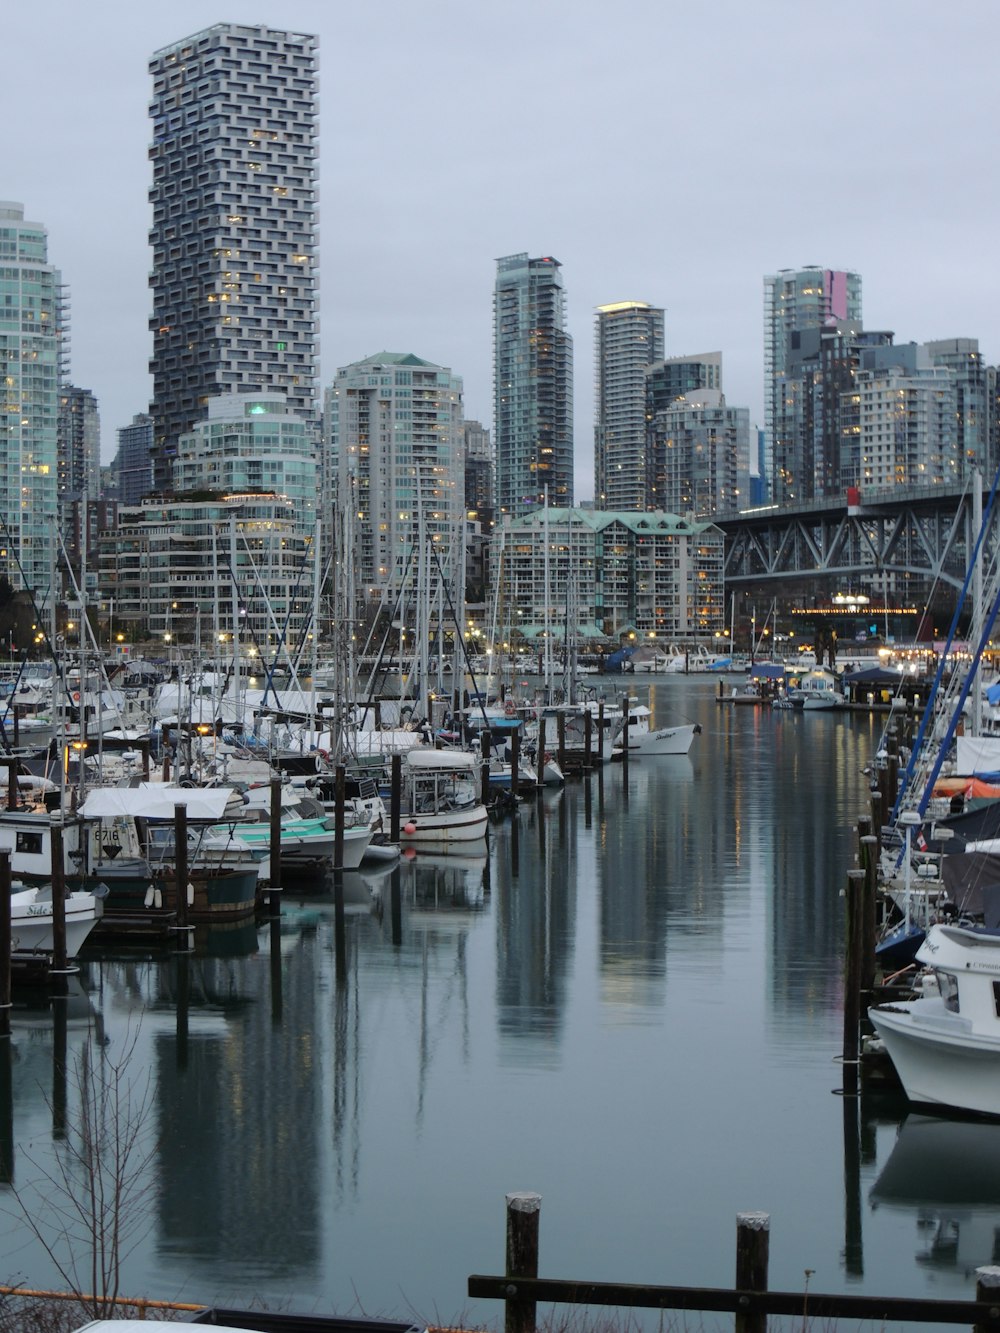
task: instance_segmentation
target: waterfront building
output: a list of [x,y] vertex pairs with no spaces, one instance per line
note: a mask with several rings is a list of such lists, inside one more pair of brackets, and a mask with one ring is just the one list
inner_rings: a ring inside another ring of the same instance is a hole
[[651,419],[658,412],[666,409],[678,398],[705,390],[722,390],[722,351],[707,353],[680,356],[662,359],[648,366],[645,372],[645,392],[647,417]]
[[845,483],[875,490],[889,487],[954,484],[962,473],[958,426],[958,398],[955,372],[944,366],[933,366],[927,347],[914,344],[875,348],[863,352],[852,390],[841,395],[842,454]]
[[119,428],[117,435],[118,447],[113,466],[115,471],[117,496],[121,503],[128,505],[136,504],[153,489],[152,457],[154,434],[154,419],[147,414],[136,414],[129,426]]
[[58,551],[59,435],[60,384],[63,380],[61,283],[58,270],[48,262],[46,228],[40,223],[26,220],[21,203],[0,202],[0,383],[5,387],[0,418],[3,446],[0,452],[0,519],[2,523],[3,570],[14,588],[31,590],[40,613],[51,596]]
[[496,518],[495,483],[495,469],[489,431],[479,421],[468,419],[464,423],[464,468],[466,547],[466,593],[468,602],[480,602],[484,600],[490,580],[489,563],[492,536]]
[[736,510],[745,504],[749,491],[750,453],[749,408],[728,406],[720,389],[705,389],[680,397],[656,414],[650,425],[651,451],[657,462],[655,490],[667,512],[705,517]]
[[991,399],[987,366],[979,349],[978,338],[951,338],[924,343],[932,365],[950,368],[955,375],[959,468],[959,476],[963,481],[970,469],[977,468],[988,478],[992,477],[1000,458],[991,445]]
[[91,390],[65,384],[60,388],[58,426],[58,482],[61,525],[68,503],[86,493],[89,497],[97,498],[100,492],[100,420],[97,401]]
[[595,494],[597,507],[617,511],[651,509],[647,486],[647,372],[652,363],[663,360],[664,311],[645,302],[625,301],[597,307],[595,330],[596,419],[595,424]]
[[501,595],[510,634],[532,640],[547,631],[562,636],[567,623],[577,627],[582,640],[618,635],[625,629],[643,638],[709,641],[724,630],[723,532],[712,524],[658,511],[638,513],[553,508],[540,510],[506,521],[499,538],[503,548],[497,557],[503,572]]
[[326,431],[325,462],[332,505],[351,516],[356,585],[371,593],[403,578],[422,543],[429,543],[446,569],[458,545],[465,499],[462,466],[464,446],[462,379],[450,370],[411,354],[383,352],[339,369],[325,396],[324,426]]
[[225,492],[265,492],[285,496],[293,502],[298,521],[304,535],[311,531],[317,516],[318,468],[311,425],[293,412],[284,394],[275,391],[257,394],[233,393],[208,399],[206,418],[180,437],[177,456],[173,463],[172,489],[177,495],[206,490]]
[[573,391],[572,339],[566,331],[565,294],[560,262],[550,256],[532,259],[525,252],[498,259],[494,299],[494,434],[498,510],[514,517],[548,503],[566,506],[572,503],[574,488]]
[[837,326],[842,333],[862,329],[862,298],[860,274],[811,266],[797,270],[787,269],[764,278],[764,382],[765,424],[769,451],[768,466],[772,499],[780,503],[812,498],[815,493],[815,463],[806,424],[806,404],[809,394],[796,359],[804,332]]
[[203,415],[208,397],[239,390],[283,390],[292,411],[311,422],[316,412],[318,286],[316,137],[318,132],[316,36],[223,22],[157,51],[148,64],[152,78],[151,204],[153,377],[154,482],[158,491],[167,488],[178,441]]
[[306,532],[292,500],[285,496],[265,493],[215,494],[196,492],[188,496],[148,497],[138,506],[119,506],[115,525],[101,531],[101,592],[106,604],[113,605],[115,623],[140,635],[161,639],[166,647],[181,642],[197,644],[207,653],[214,643],[227,651],[237,633],[244,657],[273,660],[281,636],[293,655],[311,624],[313,531]]

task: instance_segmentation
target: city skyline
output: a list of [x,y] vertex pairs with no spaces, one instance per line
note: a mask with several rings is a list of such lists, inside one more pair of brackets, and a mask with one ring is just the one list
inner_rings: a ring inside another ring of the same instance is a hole
[[[36,107],[30,135],[11,136],[0,192],[48,227],[50,261],[60,269],[73,299],[71,382],[94,391],[102,414],[102,459],[114,453],[115,432],[150,405],[148,144],[151,53],[222,21],[262,22],[319,36],[322,389],[338,368],[390,346],[451,367],[465,382],[465,412],[492,426],[491,301],[496,256],[518,252],[559,255],[565,277],[568,330],[580,351],[574,394],[576,499],[590,499],[593,486],[593,378],[586,363],[597,305],[624,300],[647,301],[666,308],[664,350],[667,357],[718,347],[726,360],[726,399],[763,425],[762,293],[765,274],[814,263],[863,275],[866,326],[893,329],[899,342],[976,336],[988,363],[1000,360],[991,319],[997,282],[986,263],[995,188],[981,158],[997,97],[984,59],[998,24],[993,6],[979,2],[947,15],[888,0],[873,13],[857,2],[845,6],[865,35],[838,60],[815,55],[828,41],[826,18],[769,0],[751,9],[725,1],[709,47],[697,17],[639,2],[623,17],[590,3],[549,5],[546,42],[497,45],[490,16],[444,2],[434,25],[392,0],[374,30],[368,18],[305,0],[287,13],[234,16],[200,0],[184,0],[163,14],[112,3],[98,21],[64,0],[41,0],[36,9],[4,17],[8,49],[25,53],[8,64],[1,99],[9,121],[24,115],[44,76],[52,111]],[[504,89],[556,81],[563,109],[546,134],[537,134],[532,98],[520,105]],[[442,178],[413,147],[416,124],[446,129]],[[630,174],[643,181],[648,206],[625,209],[615,182]],[[685,166],[711,178],[679,203]],[[515,2],[507,21],[540,22],[540,11]],[[619,110],[611,92],[619,82],[643,105]],[[377,37],[382,87],[363,57]],[[441,55],[442,78],[427,80],[424,58]],[[651,78],[670,51],[671,80]],[[677,144],[691,145],[690,163],[678,159]]]

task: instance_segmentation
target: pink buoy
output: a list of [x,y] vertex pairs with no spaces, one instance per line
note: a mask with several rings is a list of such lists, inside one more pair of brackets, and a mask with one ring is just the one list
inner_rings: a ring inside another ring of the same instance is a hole
[[411,822],[409,822],[403,826],[403,831],[407,834],[413,834],[416,830],[416,825]]

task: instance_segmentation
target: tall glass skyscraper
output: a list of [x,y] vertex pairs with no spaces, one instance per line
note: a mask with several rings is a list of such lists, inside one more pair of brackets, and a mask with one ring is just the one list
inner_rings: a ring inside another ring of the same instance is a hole
[[550,504],[566,508],[573,504],[574,471],[572,338],[565,332],[565,295],[559,261],[549,257],[530,259],[526,252],[498,259],[494,298],[494,434],[498,505],[501,512],[515,517],[544,504],[547,493]]
[[597,507],[613,511],[644,510],[655,508],[648,490],[646,388],[648,366],[663,359],[664,310],[642,302],[620,302],[597,307],[595,338],[596,400],[595,441],[595,492]]
[[34,595],[39,612],[51,599],[57,554],[58,456],[61,363],[60,274],[47,260],[47,232],[42,224],[25,220],[22,204],[0,201],[0,385],[2,389],[0,420],[0,515],[5,526],[0,532],[0,567],[15,588],[28,588]]
[[282,390],[290,410],[311,421],[316,413],[318,260],[316,227],[317,37],[240,24],[219,24],[154,53],[149,66],[153,81],[151,162],[153,335],[154,484],[166,488],[179,437],[204,416],[208,397],[238,391]]
[[862,287],[860,274],[811,266],[799,270],[787,269],[764,278],[764,396],[769,474],[772,498],[779,502],[811,498],[814,492],[813,466],[807,461],[805,433],[805,398],[807,392],[793,366],[802,332],[848,325],[862,328]]

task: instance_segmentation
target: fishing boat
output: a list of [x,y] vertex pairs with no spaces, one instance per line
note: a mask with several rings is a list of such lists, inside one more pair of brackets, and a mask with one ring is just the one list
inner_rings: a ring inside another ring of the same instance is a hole
[[[12,955],[52,954],[54,947],[54,915],[51,887],[34,886],[11,893],[11,909]],[[103,908],[101,896],[92,892],[74,891],[66,896],[64,905],[66,950],[67,958],[74,958],[101,917]]]
[[455,844],[466,844],[486,838],[487,810],[481,799],[479,755],[459,750],[435,750],[424,748],[411,750],[405,755],[402,767],[404,816],[401,823],[400,840],[403,847],[448,848]]
[[639,757],[650,756],[688,755],[695,736],[701,732],[701,725],[696,723],[657,728],[651,727],[652,713],[645,704],[633,704],[629,709],[627,726],[628,752]]
[[916,958],[930,970],[921,974],[921,994],[914,1000],[870,1007],[869,1016],[890,1057],[911,1102],[1000,1117],[1000,931],[937,924],[930,926]]

